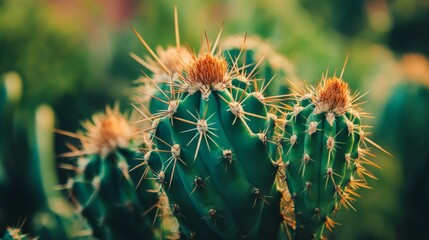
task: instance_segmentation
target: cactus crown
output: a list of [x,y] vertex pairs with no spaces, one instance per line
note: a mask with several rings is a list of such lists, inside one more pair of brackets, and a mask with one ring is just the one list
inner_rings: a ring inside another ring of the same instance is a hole
[[185,74],[188,76],[183,78],[183,79],[191,84],[202,84],[210,86],[219,83],[225,83],[225,76],[227,72],[228,65],[224,58],[207,53],[201,53],[198,57],[194,56],[192,61],[185,67]]
[[113,108],[109,107],[106,108],[106,113],[95,114],[92,119],[86,121],[82,124],[85,129],[86,134],[83,135],[82,144],[85,152],[97,153],[104,156],[118,148],[122,148],[126,147],[134,140],[133,138],[135,131],[126,118],[121,115],[117,106]]
[[331,111],[339,115],[344,113],[351,107],[352,103],[352,99],[350,94],[350,90],[348,84],[341,79],[336,77],[330,78],[324,78],[317,88],[315,92],[315,97],[313,98],[313,102],[320,112],[329,112]]
[[105,113],[100,113],[93,115],[92,119],[82,123],[83,128],[83,132],[74,133],[57,129],[56,132],[60,134],[80,140],[81,148],[79,149],[75,147],[72,148],[72,152],[61,154],[62,157],[73,157],[91,154],[98,154],[103,158],[109,154],[119,148],[127,148],[133,143],[137,144],[139,143],[136,132],[138,130],[130,124],[129,120],[120,113],[118,106],[112,107],[107,106]]

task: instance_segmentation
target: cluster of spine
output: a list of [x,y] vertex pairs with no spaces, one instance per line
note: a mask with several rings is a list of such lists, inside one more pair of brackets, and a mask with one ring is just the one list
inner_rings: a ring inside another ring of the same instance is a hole
[[87,220],[91,226],[94,236],[101,239],[160,239],[161,235],[158,217],[161,213],[159,208],[164,198],[157,189],[156,182],[146,178],[150,171],[142,160],[142,157],[138,148],[141,141],[138,137],[138,130],[133,127],[127,118],[121,115],[118,108],[107,108],[105,113],[94,115],[91,121],[83,122],[85,132],[81,133],[58,132],[78,139],[81,143],[82,148],[71,147],[71,152],[63,154],[63,157],[77,157],[76,164],[63,165],[63,167],[75,170],[77,175],[70,180],[66,187],[70,190],[70,197],[78,207],[78,209]]
[[0,240],[29,240],[34,239],[25,234],[22,233],[20,228],[16,228],[8,227],[6,230],[5,235],[4,233],[3,238],[0,238]]
[[322,81],[317,88],[312,88],[305,92],[298,95],[292,111],[286,115],[284,131],[279,139],[281,151],[281,157],[283,161],[286,174],[285,179],[294,203],[295,218],[296,222],[295,233],[295,239],[323,239],[324,229],[331,230],[337,223],[332,219],[341,206],[353,208],[352,203],[359,195],[355,192],[360,187],[368,188],[366,178],[376,178],[364,167],[369,166],[378,166],[366,158],[370,155],[367,144],[378,146],[368,139],[361,122],[362,113],[354,103],[359,98],[358,94],[351,96],[348,85],[340,78],[335,77],[329,78],[323,77]]

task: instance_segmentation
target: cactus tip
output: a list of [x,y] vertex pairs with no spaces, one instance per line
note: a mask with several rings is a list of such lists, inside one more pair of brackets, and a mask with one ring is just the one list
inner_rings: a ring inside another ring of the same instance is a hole
[[349,85],[341,79],[336,77],[330,78],[325,78],[319,85],[316,90],[316,97],[314,102],[316,106],[318,106],[322,112],[327,112],[332,111],[338,114],[342,114],[350,108],[352,104],[352,99],[349,87]]
[[193,84],[199,84],[210,85],[218,83],[222,83],[227,72],[228,65],[226,61],[222,57],[215,56],[209,53],[204,53],[195,58],[186,68],[186,72],[188,76],[188,81]]

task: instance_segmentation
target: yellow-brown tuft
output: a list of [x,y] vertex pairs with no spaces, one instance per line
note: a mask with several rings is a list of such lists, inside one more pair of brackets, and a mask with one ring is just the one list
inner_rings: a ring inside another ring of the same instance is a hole
[[185,71],[187,75],[187,80],[190,84],[194,84],[199,83],[210,86],[210,85],[223,82],[228,69],[228,65],[226,61],[221,57],[213,55],[209,53],[204,53],[195,58],[185,67]]
[[325,78],[319,85],[316,90],[316,96],[314,100],[314,104],[318,107],[321,112],[327,112],[331,111],[337,114],[342,114],[350,108],[352,104],[352,99],[349,87],[349,85],[341,79],[336,77],[330,78]]
[[27,234],[22,234],[21,232],[21,228],[19,228],[7,227],[7,230],[9,234],[12,238],[14,240],[18,240],[23,239],[28,237]]
[[105,113],[96,114],[92,117],[92,121],[88,120],[82,124],[86,131],[86,133],[82,142],[84,152],[97,153],[103,156],[105,156],[116,149],[128,147],[132,141],[135,134],[135,130],[124,116],[122,116],[117,107],[113,108],[107,107]]

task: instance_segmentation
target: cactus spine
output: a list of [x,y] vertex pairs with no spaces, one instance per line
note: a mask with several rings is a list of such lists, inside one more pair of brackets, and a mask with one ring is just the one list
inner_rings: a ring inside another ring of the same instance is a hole
[[[272,48],[270,44],[255,36],[246,36],[243,40],[243,36],[231,36],[222,41],[222,47],[227,60],[230,65],[242,66],[240,70],[248,75],[253,74],[255,79],[262,79],[265,81],[258,81],[258,86],[256,87],[263,90],[265,96],[276,96],[289,94],[301,87],[300,81],[298,81],[293,64],[284,56],[280,55]],[[255,92],[257,89],[253,89]]]

